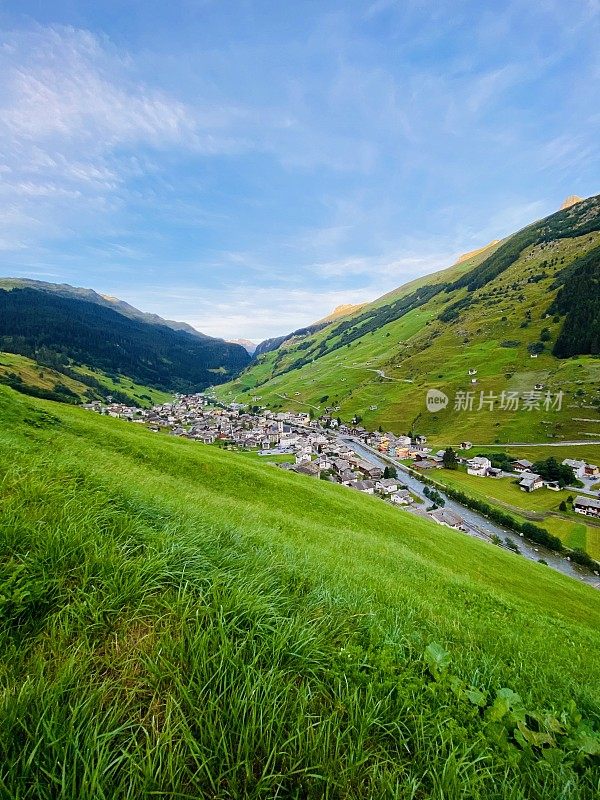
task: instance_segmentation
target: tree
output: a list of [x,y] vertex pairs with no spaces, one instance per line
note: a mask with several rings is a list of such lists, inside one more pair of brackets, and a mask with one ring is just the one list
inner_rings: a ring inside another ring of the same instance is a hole
[[564,500],[560,502],[559,509],[559,510],[565,512],[568,510],[566,502]]
[[443,464],[444,468],[451,470],[456,470],[458,466],[458,462],[456,454],[452,447],[448,447],[445,451],[443,457]]
[[568,485],[574,485],[576,480],[573,468],[567,465],[559,464],[555,458],[552,456],[547,459],[533,464],[533,471],[538,474],[547,481],[557,481],[561,487]]
[[395,467],[391,466],[386,466],[384,470],[384,478],[392,478],[392,479],[397,477],[397,471]]

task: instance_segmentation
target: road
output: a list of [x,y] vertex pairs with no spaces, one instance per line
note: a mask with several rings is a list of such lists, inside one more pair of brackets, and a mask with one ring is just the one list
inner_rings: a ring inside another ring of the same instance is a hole
[[[442,488],[437,487],[446,501],[445,507],[462,517],[469,527],[469,534],[489,542],[493,535],[499,536],[503,541],[507,538],[515,543],[524,557],[537,562],[541,557],[547,562],[548,566],[570,577],[586,583],[596,589],[600,589],[600,578],[587,570],[572,562],[565,557],[529,542],[514,532],[505,529],[478,513],[463,506],[445,495]],[[406,466],[395,459],[381,454],[352,437],[338,437],[346,444],[371,463],[382,468],[391,464],[403,473],[402,482],[424,501],[428,502],[423,493],[424,485],[407,470]]]

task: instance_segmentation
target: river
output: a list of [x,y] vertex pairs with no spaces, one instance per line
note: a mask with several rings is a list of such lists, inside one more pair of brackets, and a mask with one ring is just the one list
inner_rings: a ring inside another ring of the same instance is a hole
[[[499,536],[503,541],[507,538],[511,540],[518,546],[522,556],[534,561],[541,559],[547,562],[548,566],[570,577],[600,590],[600,578],[586,569],[572,562],[563,556],[528,541],[515,532],[505,529],[477,512],[463,506],[445,495],[442,489],[436,486],[436,490],[443,494],[446,508],[459,515],[467,524],[470,530],[468,534],[487,541],[494,535]],[[367,461],[382,468],[391,464],[402,472],[401,480],[408,488],[427,503],[431,502],[423,495],[424,484],[407,471],[406,467],[394,458],[380,454],[352,437],[338,437],[346,444]]]

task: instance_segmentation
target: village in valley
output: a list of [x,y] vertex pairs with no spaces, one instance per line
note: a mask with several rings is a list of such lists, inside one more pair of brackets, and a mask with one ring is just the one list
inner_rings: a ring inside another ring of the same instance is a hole
[[[334,416],[335,409],[329,409],[318,420],[303,412],[276,411],[234,403],[224,406],[206,392],[189,395],[176,395],[173,401],[145,409],[114,403],[91,402],[84,405],[87,410],[143,425],[154,433],[162,433],[232,450],[252,451],[281,469],[333,482],[364,493],[378,496],[391,503],[428,516],[440,524],[472,533],[472,525],[455,509],[444,508],[443,497],[434,490],[430,493],[409,476],[421,476],[421,482],[430,483],[425,474],[447,466],[449,449],[453,466],[460,465],[468,474],[491,480],[507,477],[517,478],[520,491],[531,493],[543,487],[557,492],[563,487],[574,488],[567,481],[534,473],[532,462],[524,458],[494,466],[490,457],[467,454],[473,446],[469,441],[461,442],[455,453],[451,448],[434,452],[424,436],[398,435],[388,432],[366,430],[357,419],[347,425]],[[575,458],[562,460],[563,473],[572,477],[582,493],[572,499],[572,511],[587,517],[600,517],[600,497],[596,488],[600,474],[599,466]],[[425,510],[426,499],[432,504]]]

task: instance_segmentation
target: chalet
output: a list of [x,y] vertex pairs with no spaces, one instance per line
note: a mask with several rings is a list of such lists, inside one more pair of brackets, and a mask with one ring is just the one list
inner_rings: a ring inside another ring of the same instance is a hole
[[521,460],[516,460],[512,462],[512,466],[515,472],[519,473],[530,472],[533,465],[533,463],[525,459],[519,459]]
[[376,489],[381,491],[387,494],[391,494],[398,491],[400,485],[398,479],[388,478],[382,478],[376,481]]
[[558,481],[546,481],[545,484],[546,488],[553,491],[560,491],[561,489],[560,485]]
[[320,470],[317,462],[308,461],[306,462],[298,463],[293,466],[292,469],[295,473],[307,475],[313,477],[318,477],[320,473]]
[[434,461],[429,459],[424,458],[416,461],[413,468],[420,470],[424,470],[436,468],[440,468],[440,464]]
[[356,480],[347,485],[351,486],[350,487],[367,494],[374,494],[376,487],[376,482],[373,480]]
[[344,485],[348,485],[355,481],[359,479],[359,474],[355,472],[348,468],[338,475],[340,482]]
[[528,472],[527,474],[524,474],[522,478],[518,484],[522,491],[531,492],[544,486],[544,482],[543,478],[535,473]]
[[437,509],[431,513],[430,516],[436,522],[441,525],[456,529],[460,529],[463,525],[463,521],[461,517],[449,510],[445,509]]
[[573,506],[575,512],[581,514],[588,516],[600,517],[600,499],[589,498],[581,496],[577,496],[574,501]]
[[483,477],[486,476],[487,472],[491,467],[491,461],[485,457],[477,456],[467,460],[467,474]]
[[360,470],[371,480],[377,480],[382,478],[384,471],[379,467],[370,464],[366,467],[360,467]]
[[338,458],[332,460],[333,469],[335,473],[340,474],[344,473],[350,469],[350,463],[347,459]]
[[389,499],[393,503],[400,505],[408,505],[412,502],[412,498],[408,490],[398,490],[390,495]]

